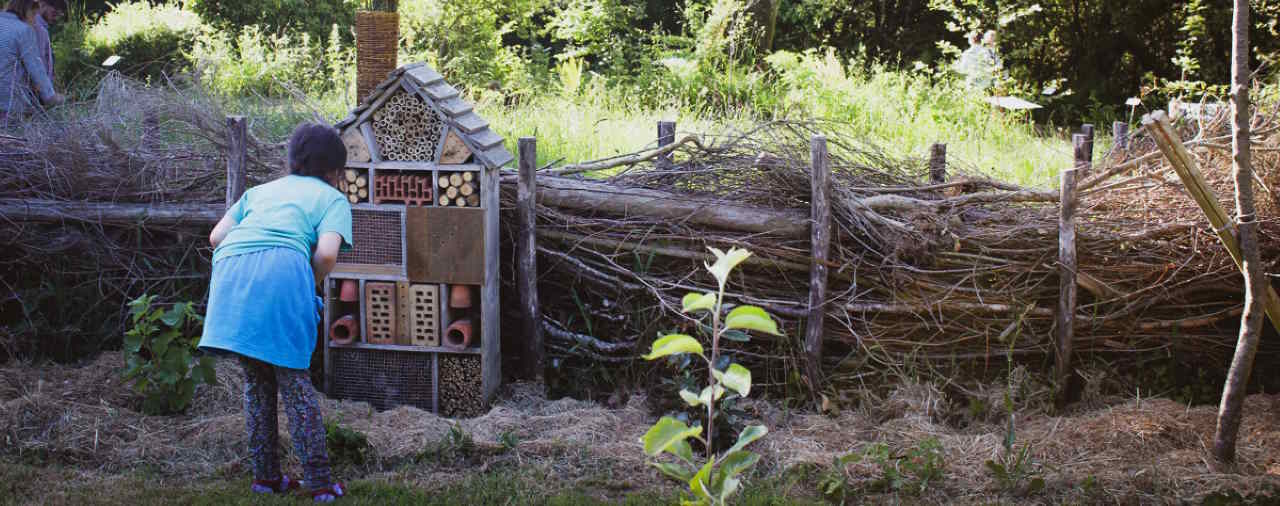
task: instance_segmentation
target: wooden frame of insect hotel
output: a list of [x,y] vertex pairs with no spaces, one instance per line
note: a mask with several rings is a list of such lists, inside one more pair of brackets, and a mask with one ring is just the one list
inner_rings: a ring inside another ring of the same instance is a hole
[[325,389],[331,397],[366,401],[379,410],[406,404],[448,416],[477,415],[491,399],[500,382],[498,244],[499,168],[513,160],[500,138],[438,73],[423,64],[412,64],[393,71],[346,119],[337,124],[348,150],[348,163],[337,188],[352,202],[354,248],[339,253],[338,264],[325,283]]

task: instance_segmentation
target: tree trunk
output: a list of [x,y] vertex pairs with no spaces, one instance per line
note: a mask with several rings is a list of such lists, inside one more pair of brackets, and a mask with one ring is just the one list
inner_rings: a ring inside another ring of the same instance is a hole
[[1234,462],[1236,440],[1242,416],[1242,406],[1256,351],[1263,318],[1262,298],[1257,293],[1265,287],[1257,240],[1257,225],[1254,208],[1249,137],[1250,104],[1248,95],[1250,74],[1248,69],[1249,47],[1248,39],[1249,19],[1249,4],[1247,0],[1235,0],[1233,21],[1232,82],[1233,126],[1233,174],[1236,188],[1237,228],[1243,261],[1242,270],[1245,280],[1245,299],[1239,336],[1233,361],[1227,376],[1221,401],[1213,451],[1216,458],[1223,462]]

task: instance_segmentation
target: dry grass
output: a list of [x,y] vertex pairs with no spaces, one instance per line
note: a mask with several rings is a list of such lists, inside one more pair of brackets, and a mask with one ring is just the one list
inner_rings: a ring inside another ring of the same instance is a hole
[[[1240,464],[1227,469],[1214,464],[1206,448],[1216,420],[1213,406],[1184,406],[1165,399],[1095,399],[1102,407],[1061,416],[1044,415],[1019,401],[1016,446],[1029,445],[1035,475],[1047,480],[1046,491],[1025,498],[1006,494],[983,464],[1003,454],[1004,414],[960,424],[954,422],[955,401],[933,385],[906,383],[883,399],[867,398],[861,407],[834,414],[787,413],[768,401],[746,402],[746,413],[770,426],[772,433],[757,445],[766,462],[757,480],[799,474],[806,477],[794,494],[815,497],[814,471],[827,469],[833,458],[883,442],[897,453],[934,437],[944,448],[945,480],[910,501],[978,504],[1015,499],[1021,502],[1098,502],[1145,503],[1196,501],[1211,493],[1233,490],[1251,498],[1271,494],[1280,484],[1280,431],[1272,423],[1280,414],[1280,396],[1254,395],[1247,399],[1239,449]],[[638,441],[654,418],[639,395],[617,409],[571,399],[547,400],[533,384],[512,384],[488,413],[473,419],[451,420],[406,407],[375,413],[366,404],[325,399],[322,409],[326,418],[367,435],[374,451],[369,463],[342,469],[346,479],[392,480],[431,490],[475,475],[513,466],[536,469],[549,478],[529,484],[548,496],[568,484],[600,488],[604,497],[647,491],[670,492],[677,488],[646,466]],[[115,379],[120,355],[108,352],[82,367],[14,365],[0,371],[1,434],[0,461],[72,470],[83,487],[144,471],[159,478],[244,478],[244,437],[238,392],[242,385],[238,371],[229,361],[218,364],[219,385],[199,391],[192,412],[176,417],[147,417],[134,410],[136,398]],[[446,458],[425,451],[445,440],[456,422],[475,442],[460,457]],[[876,479],[877,467],[863,463],[847,469],[855,485]],[[507,452],[497,443],[504,432],[520,438],[516,448]],[[993,388],[978,395],[999,397],[1004,391]],[[1097,481],[1093,490],[1082,486],[1089,476]]]

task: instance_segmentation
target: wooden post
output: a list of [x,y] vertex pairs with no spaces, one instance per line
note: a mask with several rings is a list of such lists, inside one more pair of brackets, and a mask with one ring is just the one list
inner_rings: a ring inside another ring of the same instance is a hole
[[1078,180],[1082,179],[1087,176],[1091,169],[1094,149],[1095,131],[1095,126],[1090,123],[1083,123],[1081,129],[1081,134],[1085,135],[1085,144],[1084,152],[1089,162],[1089,167],[1081,171],[1076,176]]
[[1059,302],[1056,317],[1055,379],[1058,387],[1057,404],[1060,408],[1072,402],[1075,393],[1071,387],[1072,375],[1071,360],[1074,331],[1073,325],[1077,294],[1077,259],[1075,214],[1077,206],[1076,183],[1078,176],[1088,170],[1090,162],[1089,145],[1086,134],[1074,134],[1073,138],[1074,167],[1061,173],[1059,232]]
[[812,262],[810,272],[810,284],[807,321],[804,344],[805,360],[805,373],[813,392],[817,392],[821,385],[822,377],[821,365],[827,281],[828,277],[827,264],[831,232],[830,189],[829,181],[830,163],[826,136],[816,135],[811,140],[812,185],[811,190],[811,244]]
[[933,143],[930,148],[929,170],[930,184],[938,184],[945,183],[947,178],[946,173],[946,144],[942,143]]
[[246,189],[247,179],[246,173],[247,165],[247,122],[243,116],[227,116],[226,120],[227,132],[227,171],[226,208],[229,208],[238,201]]
[[[675,137],[676,123],[671,121],[659,121],[657,124],[657,135],[658,147],[663,147],[675,143]],[[669,170],[673,167],[674,161],[673,155],[669,154],[665,154],[658,157],[654,162],[658,170]]]
[[1121,121],[1117,121],[1113,123],[1113,142],[1114,150],[1120,152],[1126,151],[1128,147],[1129,135],[1129,123]]
[[525,377],[541,381],[544,374],[544,362],[545,350],[542,336],[537,287],[536,244],[536,138],[524,137],[518,140],[518,166],[519,174],[517,198],[517,210],[519,218],[519,232],[517,238],[518,283],[522,306],[526,361]]

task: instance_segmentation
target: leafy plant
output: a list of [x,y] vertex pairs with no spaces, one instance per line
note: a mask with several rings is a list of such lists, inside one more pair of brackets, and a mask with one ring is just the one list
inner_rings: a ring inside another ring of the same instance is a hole
[[884,443],[874,444],[859,452],[833,457],[832,466],[819,480],[819,490],[830,500],[843,503],[849,493],[855,490],[845,469],[851,464],[865,461],[879,469],[879,477],[870,483],[868,488],[873,491],[920,494],[943,479],[945,464],[942,445],[935,437],[925,439],[901,454],[896,454]]
[[[426,449],[416,459],[420,461],[430,459],[443,462],[450,462],[460,459],[468,459],[473,456],[477,448],[471,434],[465,431],[459,423],[455,423],[439,440],[429,443]],[[509,441],[503,440],[504,444]]]
[[517,449],[520,442],[520,437],[514,430],[506,430],[499,434],[498,441],[501,447],[504,452],[509,452]]
[[1043,489],[1045,485],[1043,478],[1039,477],[1037,467],[1030,457],[1028,445],[1024,444],[1020,450],[1015,451],[1016,436],[1015,411],[1013,400],[1013,393],[1015,389],[1015,371],[1012,352],[1020,335],[1022,318],[1028,313],[1029,309],[1021,315],[1016,323],[1015,331],[1009,339],[1006,357],[1007,369],[1007,383],[1003,398],[1003,404],[1008,417],[1006,433],[1003,443],[1004,451],[998,460],[987,460],[984,465],[993,474],[1002,491],[1020,494],[1034,493]]
[[[751,371],[736,363],[729,363],[722,367],[717,367],[720,357],[720,339],[732,331],[756,331],[780,336],[774,319],[761,308],[748,305],[736,306],[722,318],[725,285],[732,270],[752,254],[746,250],[732,247],[727,253],[715,248],[709,248],[716,257],[715,263],[706,266],[718,283],[718,292],[690,293],[682,299],[682,312],[687,313],[710,312],[710,354],[706,353],[702,343],[686,334],[668,334],[655,341],[645,359],[653,360],[674,355],[692,355],[702,358],[708,369],[707,384],[698,392],[688,389],[680,390],[679,395],[689,407],[706,406],[706,426],[714,427],[717,405],[728,391],[745,398],[751,389]],[[740,432],[734,445],[717,457],[713,447],[714,431],[709,429],[704,437],[702,424],[689,425],[671,416],[664,416],[643,436],[644,452],[652,458],[667,453],[677,458],[675,462],[652,461],[652,465],[671,478],[687,483],[694,496],[693,504],[723,505],[741,486],[739,475],[754,466],[760,459],[760,455],[746,450],[746,446],[767,434],[768,429],[762,425],[748,426]],[[701,466],[693,453],[690,439],[701,442],[707,450]]]
[[326,445],[331,461],[336,465],[363,465],[371,447],[368,442],[367,437],[364,433],[345,427],[334,421],[325,421],[326,439]]
[[143,295],[129,303],[132,325],[123,338],[126,363],[122,378],[133,381],[133,388],[144,396],[142,410],[149,414],[164,414],[185,411],[191,400],[198,383],[216,384],[216,376],[211,357],[195,357],[194,352],[200,336],[194,331],[202,322],[201,316],[194,311],[192,303],[184,302],[172,305],[168,310],[153,306],[155,295]]

